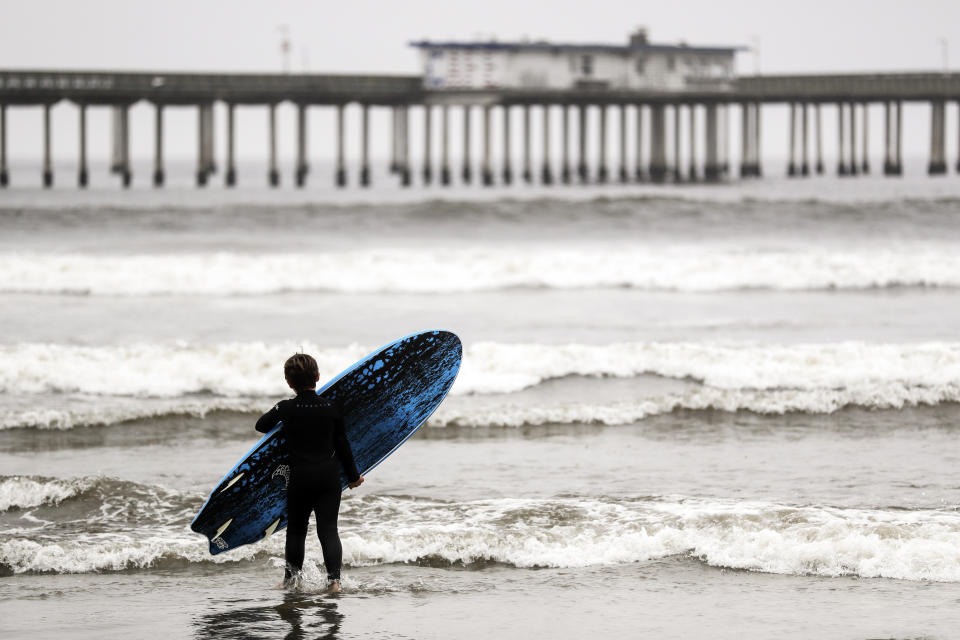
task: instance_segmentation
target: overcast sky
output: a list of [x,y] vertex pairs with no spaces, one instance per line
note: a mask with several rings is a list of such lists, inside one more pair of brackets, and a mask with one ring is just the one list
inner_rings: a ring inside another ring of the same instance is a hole
[[[949,67],[960,69],[960,0],[862,0],[642,2],[635,0],[546,1],[496,0],[469,2],[422,0],[385,1],[357,0],[338,1],[276,0],[269,2],[206,0],[0,0],[0,68],[127,69],[213,71],[281,71],[280,43],[286,31],[291,42],[290,63],[293,71],[364,73],[419,73],[419,56],[408,44],[411,40],[544,39],[559,42],[622,43],[636,26],[646,26],[653,42],[759,46],[759,65],[763,73],[854,71],[944,70],[944,52]],[[10,158],[37,158],[41,149],[39,109],[17,109],[10,113]],[[168,116],[166,143],[168,157],[195,155],[195,114],[174,108]],[[76,157],[76,118],[74,105],[60,104],[54,110],[54,152],[57,157]],[[929,144],[929,106],[917,104],[907,106],[905,152],[921,154]],[[238,155],[263,158],[265,134],[264,116],[241,116]],[[133,156],[150,157],[152,150],[152,108],[141,102],[133,111]],[[765,149],[783,155],[786,119],[782,107],[765,108]],[[329,140],[332,117],[328,108],[311,117],[311,153],[327,157],[333,152]],[[97,109],[90,114],[91,155],[107,155],[107,110]],[[292,154],[292,106],[281,113],[281,154]],[[753,73],[758,59],[750,52],[738,56],[738,72]],[[948,106],[948,149],[952,156],[956,106]],[[386,127],[387,115],[374,115],[373,128]],[[825,137],[832,141],[833,118],[827,115]],[[874,151],[879,150],[879,125],[871,133]],[[376,136],[374,155],[385,155],[386,149]],[[881,122],[878,110],[871,122]]]
[[[405,45],[413,39],[539,38],[575,42],[623,42],[633,26],[646,25],[653,41],[752,45],[759,39],[763,72],[850,70],[942,69],[942,39],[948,39],[952,59],[960,63],[960,2],[948,0],[755,0],[644,2],[633,0],[548,1],[492,0],[473,2],[423,0],[355,1],[273,0],[269,2],[206,0],[1,0],[0,5],[0,67],[95,68],[262,71],[280,69],[281,25],[287,25],[292,43],[291,61],[294,70],[416,73],[418,57]],[[753,62],[747,56],[741,57],[741,71],[753,70]]]

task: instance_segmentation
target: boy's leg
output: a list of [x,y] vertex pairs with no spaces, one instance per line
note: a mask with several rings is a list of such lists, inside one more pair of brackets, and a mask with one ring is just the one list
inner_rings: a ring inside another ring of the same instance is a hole
[[317,527],[317,533],[322,549],[328,580],[339,580],[340,576],[342,560],[342,547],[338,532],[337,523],[341,497],[341,491],[338,485],[335,490],[325,492],[318,496],[314,505]]
[[292,577],[293,573],[301,570],[304,559],[305,540],[310,513],[313,506],[310,493],[301,489],[297,483],[291,482],[287,495],[287,510],[288,520],[286,532],[285,553],[286,567],[284,580],[288,580]]

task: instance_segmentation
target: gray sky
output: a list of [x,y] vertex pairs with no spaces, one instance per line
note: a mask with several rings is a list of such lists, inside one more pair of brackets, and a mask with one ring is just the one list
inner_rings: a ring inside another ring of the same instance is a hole
[[[46,67],[194,70],[279,70],[280,25],[288,25],[293,47],[293,70],[408,73],[417,71],[417,57],[405,44],[412,39],[543,38],[558,41],[622,42],[632,27],[646,24],[654,41],[750,45],[759,37],[763,71],[771,72],[847,70],[942,69],[941,37],[950,39],[951,59],[960,63],[960,39],[955,30],[960,21],[960,2],[945,0],[860,0],[643,2],[615,0],[525,2],[521,0],[491,0],[468,2],[423,0],[322,2],[306,0],[276,0],[269,2],[207,0],[148,2],[141,0],[2,0],[0,27],[0,59],[3,67]],[[741,71],[753,70],[753,62],[745,55],[741,60]]]
[[[286,24],[292,44],[291,63],[293,72],[418,73],[420,57],[406,43],[418,39],[532,38],[576,42],[624,42],[631,29],[644,24],[654,42],[751,46],[759,42],[761,70],[766,73],[846,71],[943,70],[945,42],[950,67],[960,69],[960,2],[944,0],[861,0],[644,2],[615,0],[524,2],[520,0],[486,0],[482,2],[406,0],[402,2],[278,0],[263,2],[207,0],[148,2],[140,0],[0,0],[0,68],[145,69],[213,71],[280,71],[282,26]],[[11,109],[10,158],[37,158],[41,147],[39,109]],[[185,109],[169,110],[166,143],[168,157],[191,157],[195,152],[195,114]],[[54,154],[68,159],[76,156],[76,117],[73,105],[59,104],[54,110]],[[239,157],[264,158],[265,118],[254,109],[249,115],[240,114]],[[920,104],[907,106],[905,153],[923,154],[929,142],[929,107]],[[152,151],[151,107],[140,103],[132,112],[133,156],[149,157]],[[311,156],[330,157],[331,113],[311,114]],[[765,150],[784,154],[783,108],[765,108]],[[108,154],[108,114],[103,108],[90,113],[92,156]],[[281,111],[281,155],[292,155],[292,108]],[[948,106],[948,153],[952,157],[956,106]],[[746,52],[738,58],[739,73],[752,73],[757,60]],[[871,135],[874,155],[879,148],[880,111],[875,112]],[[827,114],[825,136],[831,154],[833,117]],[[387,114],[378,114],[373,121],[373,128],[386,127]],[[387,151],[374,148],[375,157]]]

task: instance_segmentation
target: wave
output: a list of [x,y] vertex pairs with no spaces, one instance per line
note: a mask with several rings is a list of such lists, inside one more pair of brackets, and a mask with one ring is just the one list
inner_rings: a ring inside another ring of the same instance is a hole
[[[680,411],[698,411],[749,412],[762,415],[782,415],[794,413],[827,414],[854,407],[872,410],[897,410],[912,407],[960,403],[960,385],[942,385],[934,387],[910,387],[900,384],[868,386],[847,390],[822,389],[804,390],[732,390],[709,388],[657,395],[640,400],[597,403],[564,401],[556,403],[527,405],[503,403],[494,408],[464,407],[451,400],[441,406],[428,420],[426,428],[517,428],[550,425],[593,425],[616,426],[633,424],[648,418]],[[222,411],[255,414],[263,411],[268,403],[264,398],[209,398],[167,402],[156,406],[143,404],[112,406],[102,401],[95,408],[56,408],[7,411],[0,419],[0,429],[26,429],[67,430],[82,427],[95,427],[171,417],[203,418],[212,413]]]
[[43,505],[56,505],[65,500],[82,494],[90,489],[96,481],[91,478],[65,479],[58,479],[18,476],[9,477],[0,477],[0,513],[12,509],[21,509],[35,507]]
[[0,417],[0,430],[23,428],[65,430],[83,427],[98,427],[143,420],[177,417],[204,418],[210,413],[222,412],[258,413],[266,409],[269,403],[262,397],[254,398],[179,398],[164,402],[150,402],[140,398],[133,402],[125,402],[125,398],[100,398],[91,406],[49,407],[6,410]]
[[[340,515],[346,565],[350,567],[397,563],[475,566],[496,562],[521,569],[539,567],[573,568],[649,561],[674,556],[693,557],[711,566],[791,575],[850,576],[960,582],[960,513],[950,510],[855,509],[677,497],[509,499],[446,502],[409,497],[373,495],[346,499]],[[23,535],[9,532],[0,544],[0,573],[40,572],[80,573],[243,561],[283,555],[283,535],[218,556],[209,556],[205,539],[186,530],[187,517],[181,522],[134,529],[135,522],[96,534],[80,528],[69,533]]]
[[18,511],[31,510],[30,521],[38,530],[50,525],[61,533],[73,530],[81,532],[106,531],[122,526],[160,526],[178,523],[185,518],[192,518],[193,513],[203,502],[202,497],[161,486],[141,483],[105,476],[87,476],[72,478],[55,478],[40,476],[0,476],[0,514],[13,515]]
[[[869,384],[899,384],[922,387],[960,383],[960,343],[876,343],[850,342],[788,345],[741,343],[681,343],[635,342],[600,345],[475,342],[465,347],[463,368],[453,391],[460,394],[513,393],[553,379],[569,376],[628,377],[650,374],[682,380],[687,379],[721,389],[840,389]],[[322,379],[332,377],[370,351],[369,345],[326,348],[310,343],[269,344],[258,342],[210,344],[138,344],[119,346],[81,346],[35,343],[0,346],[0,391],[11,393],[75,392],[161,398],[208,392],[226,396],[285,394],[281,365],[287,356],[302,347],[317,359]]]
[[[960,343],[881,344],[856,342],[788,345],[635,342],[603,345],[566,344],[554,345],[480,342],[466,345],[463,368],[451,393],[455,396],[508,395],[493,408],[447,401],[432,418],[431,425],[490,426],[582,422],[621,424],[680,409],[780,413],[793,412],[830,413],[846,406],[886,409],[960,401]],[[258,412],[273,398],[288,395],[279,366],[288,355],[301,347],[318,359],[321,378],[330,378],[371,350],[366,346],[322,348],[314,344],[227,343],[210,345],[156,344],[92,347],[29,343],[0,347],[0,391],[9,396],[0,424],[0,429],[23,427],[64,429],[85,425],[100,425],[170,415],[204,416],[209,411]],[[579,377],[636,379],[647,374],[676,382],[665,389],[645,389],[642,381],[627,391],[631,397],[582,403],[573,398],[533,405],[511,401],[509,396],[559,378]],[[37,397],[52,393],[70,401],[50,404]]]
[[611,426],[632,424],[651,417],[681,411],[704,411],[747,412],[766,415],[782,415],[790,413],[829,414],[847,408],[856,407],[874,410],[899,410],[907,407],[926,406],[960,402],[960,385],[951,385],[935,388],[909,388],[898,384],[849,390],[809,390],[751,391],[708,388],[682,393],[672,393],[637,401],[602,403],[565,402],[543,406],[504,406],[492,409],[463,410],[441,407],[429,420],[427,427],[502,428],[516,428],[549,425],[593,424]]
[[833,250],[828,248],[776,249],[702,246],[599,246],[592,248],[487,248],[467,247],[444,250],[371,250],[361,252],[245,255],[237,253],[152,255],[0,254],[0,270],[5,276],[0,292],[128,296],[133,295],[256,295],[295,292],[389,293],[453,293],[525,288],[571,289],[608,288],[701,292],[753,289],[798,290],[960,286],[960,251],[953,245],[915,244],[896,249],[878,248]]

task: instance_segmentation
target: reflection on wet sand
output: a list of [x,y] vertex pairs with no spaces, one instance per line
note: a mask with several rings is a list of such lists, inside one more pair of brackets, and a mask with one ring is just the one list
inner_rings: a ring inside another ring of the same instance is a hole
[[[283,637],[287,640],[314,639],[332,640],[338,638],[344,616],[338,611],[335,597],[298,593],[284,593],[281,602],[225,609],[200,616],[194,624],[197,638],[221,638],[227,640],[240,640]],[[238,605],[247,604],[251,601],[233,603]]]

